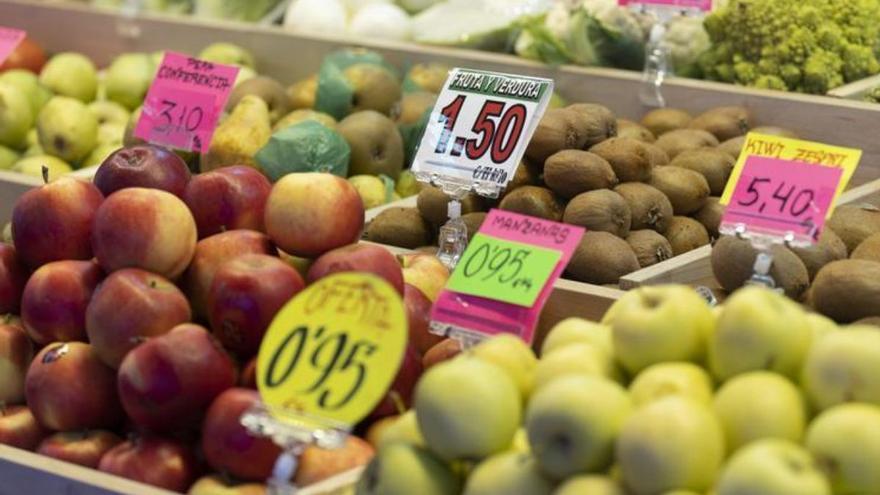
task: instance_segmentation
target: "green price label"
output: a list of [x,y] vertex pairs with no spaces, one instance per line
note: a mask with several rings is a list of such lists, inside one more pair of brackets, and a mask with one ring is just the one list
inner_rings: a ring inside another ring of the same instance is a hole
[[562,255],[560,251],[502,239],[477,233],[470,242],[447,284],[448,289],[457,292],[528,307],[533,305],[556,267]]

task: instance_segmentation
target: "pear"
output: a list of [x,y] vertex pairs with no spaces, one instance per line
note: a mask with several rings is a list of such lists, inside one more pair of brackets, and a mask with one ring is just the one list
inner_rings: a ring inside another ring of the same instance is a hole
[[284,87],[274,79],[263,76],[258,76],[249,79],[235,86],[227,101],[226,108],[231,109],[235,107],[245,95],[251,95],[258,96],[266,102],[269,108],[270,121],[274,123],[291,111],[290,106],[290,102]]
[[63,96],[54,96],[42,109],[37,119],[37,130],[40,144],[47,153],[58,157],[70,163],[78,162],[87,156],[97,144],[98,126],[97,120],[85,104],[74,98]]
[[310,109],[314,108],[318,83],[318,76],[315,73],[307,78],[296,82],[288,87],[286,91],[290,100],[293,109]]
[[131,114],[127,108],[116,102],[107,100],[98,100],[88,104],[88,109],[97,120],[99,125],[107,123],[116,123],[126,125],[129,119]]
[[306,120],[313,120],[321,124],[330,129],[335,130],[337,123],[333,117],[327,114],[309,109],[299,109],[291,112],[279,119],[273,126],[273,133],[302,122]]
[[635,405],[639,407],[671,395],[687,397],[703,404],[708,405],[712,404],[713,388],[711,377],[704,369],[694,364],[685,362],[667,362],[652,365],[640,372],[628,387]]
[[34,121],[34,117],[31,106],[24,92],[17,87],[7,83],[0,83],[0,145],[8,146],[12,148],[18,149],[24,146],[28,132]]
[[201,162],[201,171],[205,172],[232,165],[247,165],[258,169],[254,156],[269,140],[272,134],[271,129],[268,106],[261,98],[251,95],[245,95],[227,118],[216,129],[208,151],[203,156]]
[[553,483],[543,477],[531,455],[517,452],[505,452],[485,459],[472,471],[466,483],[463,495],[551,495],[554,487]]
[[880,484],[880,408],[873,405],[857,403],[847,403],[830,408],[818,416],[811,422],[806,435],[806,445],[831,483],[833,493],[837,495],[852,494],[875,494]]
[[10,169],[14,163],[19,159],[19,154],[13,150],[5,146],[0,145],[0,170]]
[[458,495],[461,491],[460,482],[450,468],[425,449],[405,443],[394,443],[381,448],[365,469],[356,487],[355,495]]
[[742,449],[729,460],[720,477],[716,490],[717,495],[759,494],[764,495],[831,495],[831,488],[809,452],[798,444],[788,441],[776,439],[767,439],[752,444]]
[[14,164],[10,170],[35,177],[43,177],[43,167],[48,168],[48,183],[60,177],[73,171],[73,169],[69,164],[54,156],[48,155],[36,155],[23,158]]
[[419,430],[415,411],[409,410],[395,419],[380,435],[378,441],[378,447],[380,450],[391,444],[400,442],[409,444],[420,447],[425,447],[424,439]]
[[51,92],[40,83],[38,77],[33,73],[24,69],[13,69],[0,73],[0,83],[8,83],[17,87],[26,94],[31,106],[33,115],[36,116],[41,108],[52,96]]
[[117,56],[106,70],[105,80],[106,100],[117,102],[131,111],[141,105],[154,78],[157,68],[150,54],[142,53],[128,53]]
[[528,399],[533,387],[534,377],[534,371],[537,363],[537,359],[532,350],[523,340],[512,334],[503,333],[485,340],[468,351],[478,359],[482,359],[503,369],[511,378],[515,382],[524,401]]
[[44,86],[57,95],[72,97],[86,103],[93,101],[97,95],[98,79],[96,68],[89,58],[81,54],[73,52],[64,52],[55,55],[46,63],[40,74],[40,81]]
[[379,65],[370,63],[358,63],[348,67],[343,73],[352,89],[351,112],[357,112],[365,110],[373,110],[386,115],[390,114],[392,109],[401,99],[402,92],[400,83],[396,75],[389,70]]
[[404,166],[404,154],[403,141],[396,125],[386,116],[374,111],[364,111],[349,115],[338,124],[337,130],[351,146],[351,161],[349,170],[351,175],[368,174],[376,175],[385,174],[396,181]]
[[254,57],[249,51],[235,44],[224,42],[216,42],[205,47],[199,54],[197,58],[206,61],[218,63],[235,65],[252,69],[256,69],[256,65]]

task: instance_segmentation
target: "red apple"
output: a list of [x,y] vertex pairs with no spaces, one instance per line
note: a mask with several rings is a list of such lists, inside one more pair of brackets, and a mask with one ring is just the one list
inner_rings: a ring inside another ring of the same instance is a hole
[[453,339],[446,338],[431,348],[423,357],[422,361],[424,370],[427,370],[433,366],[440,363],[451,359],[460,354],[462,350],[460,343]]
[[34,41],[29,37],[25,37],[0,65],[0,72],[12,69],[26,69],[38,75],[47,59],[44,51],[41,46]]
[[26,376],[25,389],[27,403],[37,420],[46,428],[58,431],[89,429],[109,429],[118,424],[123,417],[116,391],[116,376],[114,371],[103,363],[91,345],[79,342],[52,343],[43,348],[30,365]]
[[240,374],[239,381],[239,386],[245,388],[257,390],[256,373],[256,369],[257,357],[255,356],[246,363]]
[[62,177],[52,182],[27,191],[16,201],[12,215],[12,227],[15,247],[19,257],[25,265],[33,269],[52,261],[63,260],[87,260],[92,258],[91,234],[96,213],[103,200],[101,192],[91,183],[73,178]]
[[305,284],[298,272],[279,258],[263,254],[243,254],[226,263],[216,271],[208,296],[207,307],[212,330],[225,347],[245,360],[257,353],[264,334],[277,313],[286,303],[304,288]]
[[239,229],[249,229],[264,232],[264,214],[266,202],[272,186],[268,179],[260,172],[250,166],[230,166],[197,175],[187,185],[183,198],[194,216],[198,230],[199,239],[228,230]]
[[24,327],[30,338],[40,346],[53,342],[86,341],[86,309],[103,275],[99,266],[92,261],[55,261],[47,264],[35,271],[25,286],[22,298],[21,314]]
[[407,318],[409,334],[409,343],[414,346],[420,355],[424,355],[429,349],[444,339],[440,336],[429,332],[432,303],[424,294],[421,290],[414,286],[409,284],[405,284],[404,289],[404,301],[407,313]]
[[138,268],[128,268],[111,273],[96,290],[86,312],[86,324],[89,340],[100,357],[109,367],[118,368],[126,354],[147,338],[165,334],[178,324],[191,321],[191,310],[186,297],[175,285],[163,277]]
[[345,444],[338,449],[326,450],[313,445],[306,448],[299,458],[299,465],[295,478],[296,486],[308,486],[354,468],[368,464],[375,454],[375,450],[370,444],[358,437],[352,435],[347,437]]
[[372,273],[388,281],[402,297],[404,287],[403,274],[400,264],[392,253],[381,246],[370,244],[354,244],[331,250],[317,258],[308,271],[307,279],[310,284],[324,277],[335,273],[356,271]]
[[24,402],[24,384],[26,372],[34,354],[33,344],[27,336],[20,322],[15,318],[8,315],[0,318],[0,403],[11,404],[16,404]]
[[185,492],[198,474],[197,462],[191,449],[180,442],[156,436],[144,435],[121,443],[104,454],[99,463],[98,469],[101,471],[176,492]]
[[12,244],[0,243],[0,314],[7,313],[18,313],[19,311],[23,288],[28,278],[28,274],[27,270],[21,262]]
[[357,242],[361,235],[364,223],[364,205],[356,189],[346,179],[327,173],[292,173],[283,177],[275,183],[267,201],[265,215],[266,232],[282,251],[301,257],[316,257],[333,249]]
[[206,461],[215,470],[228,473],[243,480],[263,481],[271,475],[274,464],[281,450],[271,439],[252,436],[240,421],[241,415],[260,401],[258,391],[241,388],[233,388],[225,391],[216,398],[208,410],[202,426],[202,448]]
[[87,430],[83,431],[61,432],[52,435],[42,441],[36,451],[41,455],[95,469],[97,468],[101,458],[106,452],[122,442],[120,437],[111,432],[103,430]]
[[137,425],[155,431],[167,432],[197,427],[205,411],[217,395],[236,384],[236,371],[233,361],[206,329],[195,324],[185,324],[174,328],[168,334],[149,340],[131,351],[122,362],[118,375],[118,390],[120,399],[127,414]]
[[396,414],[401,414],[410,406],[413,392],[417,382],[423,371],[422,358],[416,349],[410,344],[406,348],[403,360],[395,378],[385,396],[368,416],[369,420],[374,420]]
[[220,475],[209,475],[199,479],[189,488],[188,495],[266,495],[267,491],[266,485],[259,483],[242,483],[238,484],[224,480]]
[[432,302],[436,301],[441,291],[445,286],[449,275],[449,271],[435,255],[422,253],[400,255],[400,260],[403,267],[403,274],[405,283],[412,285],[420,289],[427,298]]
[[49,432],[42,427],[31,412],[27,407],[18,405],[14,406],[6,406],[0,403],[0,443],[21,449],[33,451],[38,446],[41,441]]
[[106,197],[119,189],[134,187],[151,188],[166,191],[178,197],[182,197],[190,178],[190,172],[185,162],[176,154],[170,150],[163,147],[147,144],[140,144],[119,149],[109,155],[101,164],[97,170],[93,179],[94,183]]
[[190,300],[195,315],[207,317],[207,298],[215,273],[220,266],[240,255],[249,253],[268,254],[276,254],[275,247],[265,234],[250,230],[241,229],[228,231],[205,238],[198,242],[192,262],[184,276],[184,289]]
[[99,264],[108,272],[127,267],[141,268],[174,280],[187,268],[194,254],[197,238],[194,219],[183,201],[172,194],[161,190],[136,187],[132,187],[118,191],[107,198],[95,214],[92,236],[92,246]]

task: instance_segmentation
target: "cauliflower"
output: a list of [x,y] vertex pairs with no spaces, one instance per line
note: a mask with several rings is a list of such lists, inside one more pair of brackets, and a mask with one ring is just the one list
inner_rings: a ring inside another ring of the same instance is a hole
[[708,34],[703,27],[702,19],[691,16],[678,16],[670,22],[663,41],[669,51],[672,66],[675,74],[682,77],[700,77],[700,72],[698,60],[700,56],[710,48],[711,44]]

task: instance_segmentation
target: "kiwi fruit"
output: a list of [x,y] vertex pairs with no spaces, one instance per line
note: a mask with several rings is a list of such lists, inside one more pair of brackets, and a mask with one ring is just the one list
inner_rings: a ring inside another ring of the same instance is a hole
[[366,230],[365,236],[368,241],[411,249],[429,244],[433,238],[431,228],[416,208],[392,207],[381,212],[371,221]]
[[569,224],[581,226],[591,231],[599,231],[608,232],[624,239],[630,231],[631,219],[631,212],[625,199],[619,194],[608,189],[601,189],[582,193],[571,200],[564,210],[563,221]]
[[710,193],[710,188],[704,176],[694,170],[670,165],[671,166],[658,167],[654,172],[649,184],[664,193],[670,200],[675,215],[687,215],[698,211],[704,204]]
[[[449,218],[448,213],[448,205],[450,198],[443,191],[436,187],[428,185],[423,187],[419,193],[417,199],[417,207],[422,216],[429,222],[435,226],[439,226],[445,224]],[[468,193],[461,202],[461,210],[462,216],[474,212],[483,211],[484,208],[480,197],[472,193]]]
[[565,198],[571,198],[581,193],[592,190],[613,188],[619,182],[610,164],[602,157],[591,152],[579,150],[563,150],[549,157],[546,161],[544,167],[544,180],[547,186],[557,194]]
[[644,143],[644,147],[648,154],[649,160],[654,167],[668,165],[670,162],[670,158],[668,154],[662,149],[652,143]]
[[773,126],[760,126],[753,128],[750,132],[787,138],[798,139],[799,137],[795,132],[785,128]]
[[434,245],[430,245],[426,246],[421,246],[413,250],[418,253],[423,253],[427,254],[436,255],[438,251],[438,246]]
[[[752,277],[757,253],[750,241],[731,236],[722,236],[715,244],[712,250],[711,263],[714,276],[725,291],[732,292],[741,287]],[[775,245],[770,250],[774,258],[769,273],[775,282],[776,286],[783,289],[786,295],[797,300],[801,297],[809,286],[809,275],[807,269],[801,260],[789,249],[781,245]]]
[[567,108],[548,109],[541,119],[526,150],[526,155],[533,163],[542,167],[548,157],[564,149],[584,149],[588,136],[586,119],[582,118],[578,113]]
[[880,208],[869,204],[862,204],[858,205],[842,205],[837,207],[825,227],[831,228],[843,241],[846,245],[848,253],[853,252],[857,246],[870,236],[880,231]]
[[642,125],[636,122],[626,119],[617,119],[617,136],[630,138],[647,143],[652,143],[656,141],[656,138],[652,132]]
[[644,182],[650,179],[654,165],[654,158],[648,149],[649,145],[631,138],[615,137],[604,141],[592,147],[589,151],[605,159],[611,166],[620,182]]
[[712,134],[706,131],[698,129],[680,129],[671,131],[659,136],[655,144],[659,147],[664,150],[670,159],[674,159],[677,155],[686,150],[719,146],[719,140]]
[[651,111],[644,115],[640,123],[657,137],[667,132],[688,127],[693,118],[691,114],[683,110],[674,108],[659,108]]
[[871,317],[866,317],[853,322],[854,325],[869,325],[876,326],[880,327],[880,316],[869,316]]
[[575,114],[581,122],[581,126],[585,132],[586,140],[584,144],[584,148],[592,146],[609,138],[616,136],[618,133],[617,121],[615,115],[606,107],[602,105],[589,103],[571,104],[566,108]]
[[677,256],[711,243],[707,229],[702,224],[690,217],[678,216],[674,216],[670,221],[669,226],[664,235],[670,243],[674,255]]
[[650,229],[662,233],[666,232],[670,220],[673,216],[673,208],[667,196],[657,189],[647,184],[636,182],[627,182],[619,185],[613,189],[624,198],[630,208],[631,216],[631,230],[637,230]]
[[688,127],[692,129],[698,129],[706,131],[712,134],[720,141],[724,141],[728,139],[746,134],[752,126],[752,116],[750,111],[744,107],[740,106],[724,106],[711,109],[697,116],[690,122]]
[[724,206],[719,203],[720,197],[708,197],[702,208],[694,214],[694,219],[701,223],[706,229],[709,234],[711,239],[717,239],[719,236],[720,223],[724,213]]
[[880,263],[874,261],[849,259],[834,261],[824,266],[815,277],[812,289],[812,304],[817,311],[840,323],[848,323],[868,317],[880,316]]
[[487,215],[485,212],[473,212],[461,215],[461,220],[466,224],[468,241],[470,241],[480,228]]
[[820,236],[818,242],[809,247],[794,247],[790,249],[801,259],[808,271],[810,280],[813,280],[819,270],[825,265],[833,261],[847,258],[847,250],[845,245],[841,239],[830,229],[825,229]]
[[595,284],[618,284],[620,277],[638,270],[639,264],[637,257],[630,246],[625,240],[606,232],[587,231],[583,236],[566,268],[568,277],[578,281]]
[[242,82],[235,86],[228,99],[226,106],[227,110],[234,109],[245,95],[254,95],[264,100],[268,106],[270,119],[272,123],[276,122],[292,110],[290,100],[284,87],[277,80],[264,76],[257,76]]
[[[868,237],[857,246],[850,255],[850,258],[855,259],[862,259],[880,262],[880,233],[876,233]],[[824,232],[828,232],[827,228]]]
[[519,187],[526,185],[539,185],[539,179],[538,174],[534,167],[525,159],[522,159],[517,166],[513,176],[506,187],[506,192],[509,192]]
[[394,122],[384,114],[371,110],[366,110],[350,114],[337,125],[337,131],[348,143],[351,149],[351,158],[349,168],[349,175],[357,175],[364,174],[377,175],[384,174],[396,180],[402,171],[405,159],[403,141],[399,131]]
[[739,136],[727,140],[718,145],[716,149],[725,153],[731,156],[734,160],[738,159],[745,142],[745,136]]
[[505,210],[554,221],[560,221],[562,218],[564,206],[556,196],[548,189],[536,186],[522,186],[512,191],[506,195],[499,204],[499,208]]
[[636,254],[640,267],[643,268],[656,264],[672,257],[673,253],[672,247],[668,240],[660,234],[652,230],[638,230],[629,233],[626,240]]
[[736,161],[730,155],[716,149],[707,148],[705,149],[687,150],[676,156],[669,165],[693,170],[701,174],[707,181],[712,195],[719,196],[723,193]]

